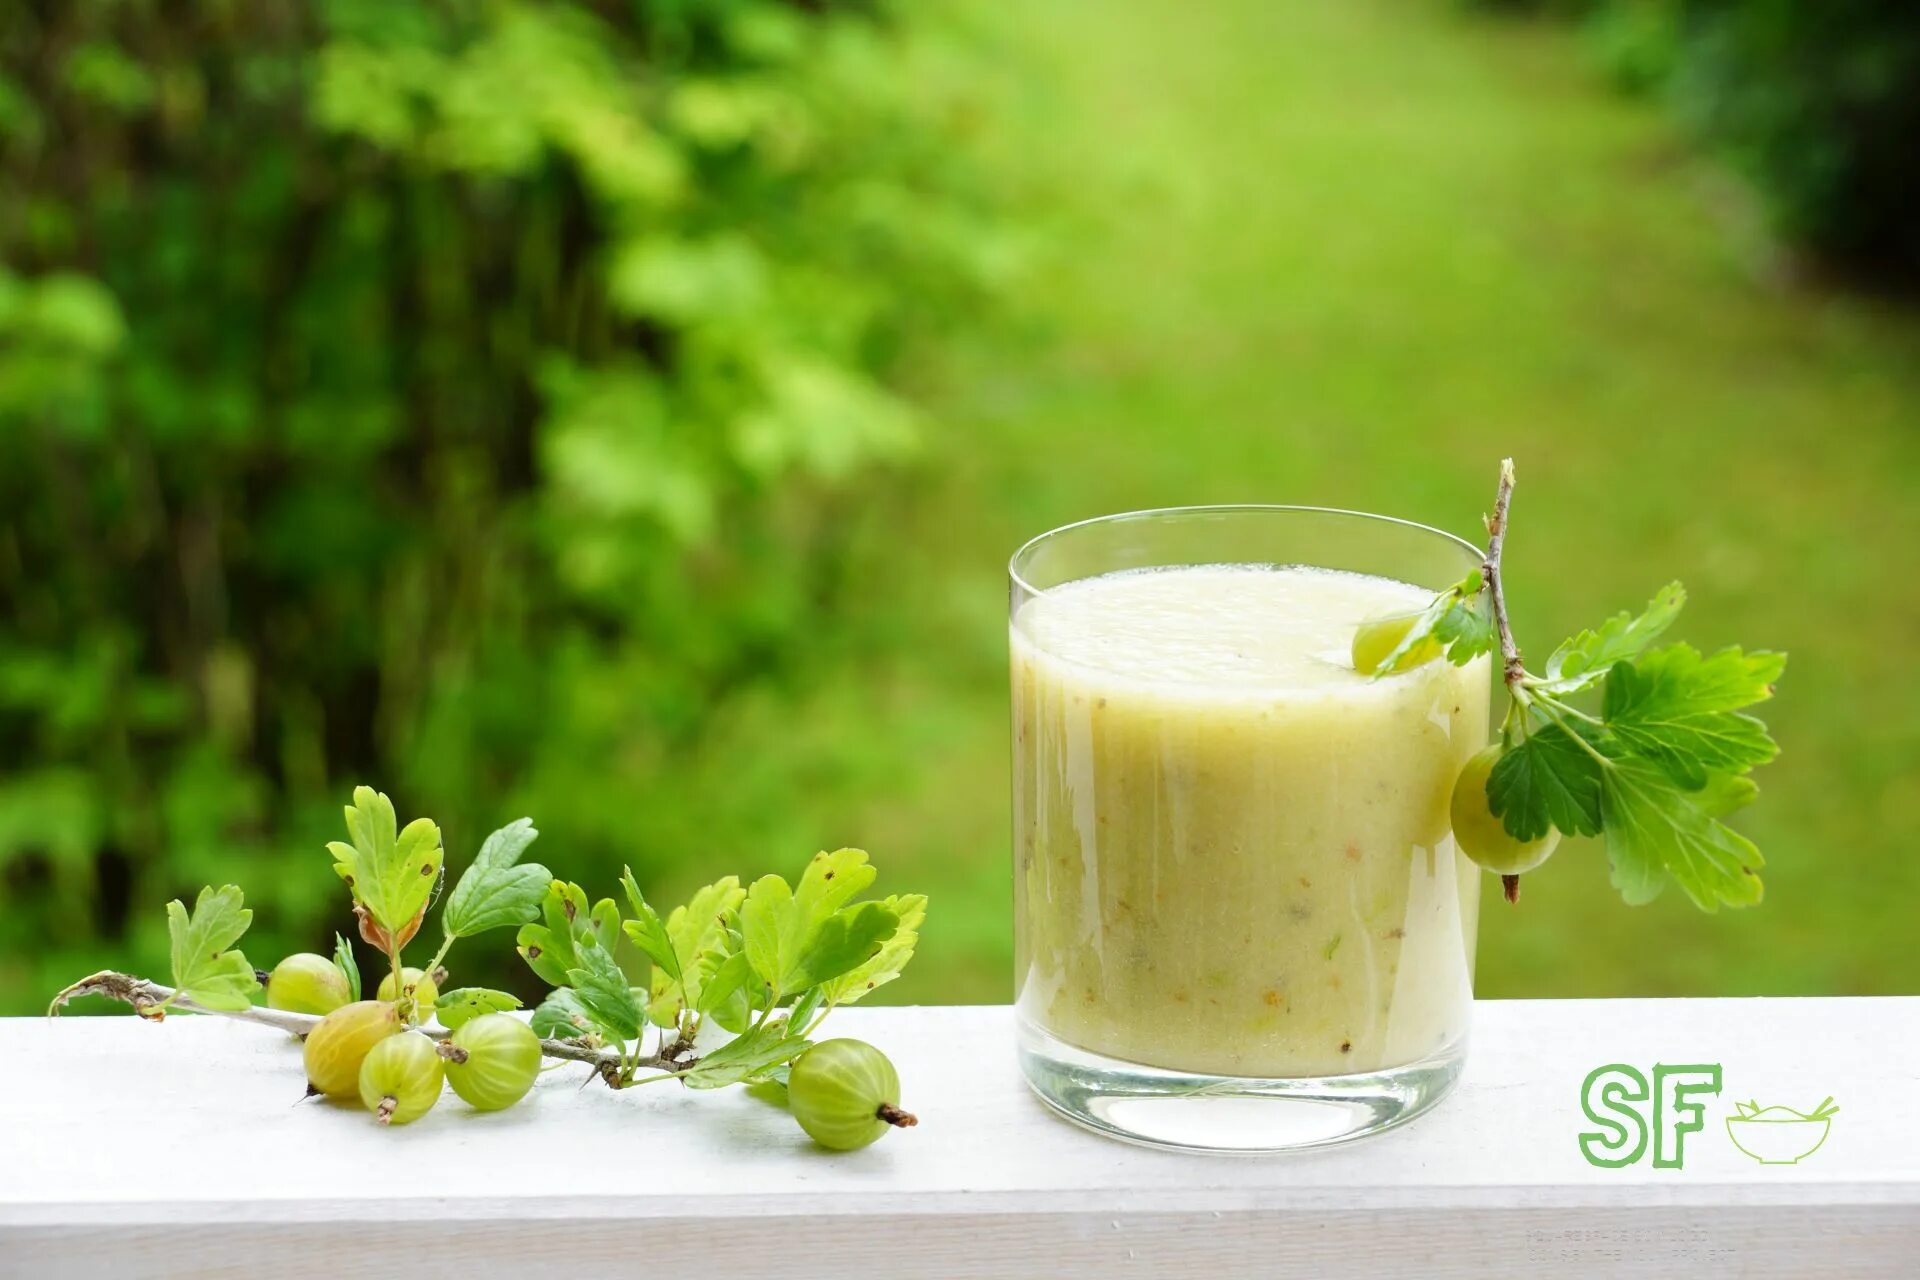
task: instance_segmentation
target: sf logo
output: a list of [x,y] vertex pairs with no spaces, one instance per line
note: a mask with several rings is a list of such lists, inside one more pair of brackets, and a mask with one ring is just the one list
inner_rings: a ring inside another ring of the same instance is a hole
[[1600,1128],[1579,1134],[1580,1151],[1588,1162],[1602,1168],[1623,1168],[1641,1161],[1651,1144],[1654,1168],[1682,1168],[1684,1138],[1703,1128],[1704,1108],[1697,1098],[1719,1094],[1722,1086],[1720,1064],[1679,1065],[1655,1064],[1651,1081],[1638,1068],[1625,1064],[1611,1064],[1593,1069],[1582,1085],[1581,1106],[1587,1120]]

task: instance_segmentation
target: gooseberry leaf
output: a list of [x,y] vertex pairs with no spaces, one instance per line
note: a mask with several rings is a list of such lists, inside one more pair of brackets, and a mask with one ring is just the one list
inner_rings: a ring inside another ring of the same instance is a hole
[[747,1081],[791,1061],[805,1051],[812,1043],[802,1035],[787,1035],[787,1024],[783,1021],[773,1021],[755,1028],[697,1060],[680,1078],[689,1088],[704,1089],[719,1088]]
[[845,908],[824,920],[812,934],[796,966],[788,973],[783,990],[800,991],[839,977],[877,957],[882,945],[898,931],[899,917],[881,902],[869,901]]
[[1702,786],[1690,792],[1690,800],[1707,815],[1718,818],[1738,810],[1753,802],[1758,797],[1759,787],[1751,777],[1744,774],[1710,773]]
[[462,938],[495,928],[528,923],[536,918],[552,877],[550,871],[540,864],[518,862],[538,834],[530,819],[524,817],[492,833],[450,893],[442,913],[442,926],[448,937]]
[[677,982],[682,977],[682,963],[665,924],[654,909],[648,904],[628,868],[623,871],[621,884],[626,893],[635,918],[624,922],[624,931],[657,968]]
[[699,1010],[701,995],[700,985],[706,970],[699,962],[709,952],[725,944],[728,918],[737,910],[746,893],[735,876],[727,876],[697,891],[687,904],[675,908],[665,921],[666,934],[680,962],[681,973],[674,979],[657,966],[651,977],[649,1015],[660,1026],[674,1026],[682,1008]]
[[1699,908],[1713,913],[1720,905],[1743,906],[1760,902],[1764,888],[1756,869],[1764,862],[1753,843],[1705,811],[1659,763],[1635,756],[1614,761],[1604,774],[1602,792],[1606,844],[1614,884],[1628,903],[1641,904],[1658,895],[1665,876],[1675,880]]
[[352,1000],[358,1002],[362,997],[362,987],[361,978],[356,959],[351,946],[343,936],[336,931],[333,963],[347,981]]
[[579,945],[591,938],[610,951],[617,939],[620,921],[618,908],[611,898],[603,899],[589,907],[587,894],[580,886],[555,879],[549,885],[543,905],[544,923],[523,925],[516,935],[516,950],[541,979],[556,987],[568,983],[568,971],[580,964]]
[[1487,779],[1488,806],[1510,836],[1523,841],[1541,838],[1553,827],[1567,834],[1596,835],[1601,827],[1600,784],[1602,764],[1588,747],[1605,755],[1604,738],[1582,726],[1579,740],[1561,724],[1549,722],[1537,726],[1525,741],[1503,752]]
[[789,966],[789,959],[783,952],[783,931],[792,914],[792,890],[783,877],[775,873],[770,873],[753,882],[739,910],[743,952],[755,972],[766,982],[777,989]]
[[1635,658],[1671,625],[1686,602],[1686,590],[1677,580],[1660,589],[1638,616],[1621,611],[1595,629],[1581,631],[1558,646],[1546,661],[1544,678],[1538,686],[1553,696],[1567,696],[1589,688],[1602,680],[1617,663]]
[[377,924],[396,935],[417,918],[430,899],[439,878],[443,858],[438,827],[429,819],[418,818],[396,833],[397,818],[389,797],[363,785],[354,790],[354,804],[344,810],[351,843],[331,842],[327,845],[335,860],[334,868]]
[[897,978],[911,959],[917,942],[918,932],[926,913],[927,897],[919,894],[889,896],[881,904],[897,917],[897,928],[869,960],[824,984],[827,997],[832,1004],[842,1005],[855,1003],[877,988]]
[[[790,888],[779,875],[764,876],[752,885],[738,910],[743,947],[754,968],[778,998],[845,971],[845,967],[824,973],[822,963],[805,964],[807,955],[816,948],[816,937],[844,905],[871,884],[876,874],[864,850],[844,849],[814,855],[797,886]],[[850,920],[838,924],[831,944],[844,945]],[[857,965],[867,957],[863,954],[851,962]],[[863,928],[872,928],[871,917]]]
[[737,1032],[744,1029],[751,1011],[765,998],[766,988],[758,978],[748,957],[742,952],[709,951],[702,954],[694,969],[698,982],[698,996],[694,1006],[696,1014],[711,1018],[724,1029]]
[[235,1011],[249,1008],[251,994],[260,988],[253,968],[241,952],[231,949],[251,924],[252,912],[244,907],[242,890],[230,884],[217,890],[203,886],[190,913],[178,898],[167,904],[173,982],[178,993],[209,1009]]
[[785,1014],[786,1026],[802,1034],[825,1002],[827,993],[825,983],[807,988],[788,1007]]
[[1455,597],[1432,623],[1432,636],[1446,646],[1445,655],[1453,665],[1462,666],[1493,648],[1496,638],[1496,627],[1488,594],[1480,588],[1481,574],[1477,571],[1455,588]]
[[562,986],[552,990],[532,1014],[529,1027],[540,1037],[562,1039],[597,1038],[593,1019],[572,988]]
[[1646,654],[1637,661],[1617,663],[1608,674],[1603,702],[1607,728],[1629,752],[1660,762],[1686,789],[1700,789],[1713,771],[1739,773],[1772,760],[1779,750],[1762,721],[1738,710],[1771,697],[1774,683],[1784,670],[1785,655],[1767,652],[1746,653],[1734,646],[1704,658],[1688,644],[1675,644]]
[[596,1029],[605,1040],[623,1042],[639,1036],[644,1016],[627,978],[609,949],[589,937],[578,946],[579,967],[570,969],[567,976],[577,999]]
[[522,1008],[522,1002],[512,994],[496,990],[477,988],[462,988],[440,993],[433,1010],[435,1018],[450,1031],[485,1013],[510,1011]]
[[1417,667],[1416,652],[1429,637],[1446,646],[1445,654],[1450,662],[1461,666],[1490,649],[1494,640],[1494,624],[1481,570],[1477,569],[1435,598],[1418,614],[1398,644],[1380,661],[1371,674],[1377,678]]

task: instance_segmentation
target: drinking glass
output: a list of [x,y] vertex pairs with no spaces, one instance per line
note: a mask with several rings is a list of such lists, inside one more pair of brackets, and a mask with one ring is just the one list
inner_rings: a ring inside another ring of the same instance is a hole
[[[1159,641],[1155,628],[1197,623],[1147,610],[1102,622],[1100,635],[1076,634],[1071,585],[1105,575],[1203,566],[1331,569],[1406,584],[1414,605],[1468,575],[1481,556],[1471,544],[1434,529],[1387,517],[1302,506],[1177,508],[1103,517],[1051,531],[1024,545],[1010,561],[1017,1020],[1022,1070],[1040,1098],[1069,1119],[1115,1137],[1183,1150],[1274,1151],[1326,1145],[1381,1131],[1430,1109],[1457,1081],[1467,1046],[1479,896],[1478,870],[1455,848],[1447,803],[1461,766],[1488,741],[1491,661],[1483,656],[1460,668],[1440,658],[1402,674],[1369,679],[1353,671],[1345,640],[1307,658],[1327,665],[1325,681],[1229,677],[1134,652]],[[1198,629],[1233,636],[1246,578],[1229,573],[1210,577]],[[1359,618],[1299,619],[1350,636]]]

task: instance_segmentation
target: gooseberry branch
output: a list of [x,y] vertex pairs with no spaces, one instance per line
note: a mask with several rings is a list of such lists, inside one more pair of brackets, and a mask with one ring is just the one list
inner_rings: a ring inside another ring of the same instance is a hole
[[1502,678],[1515,702],[1524,707],[1530,701],[1522,657],[1511,629],[1501,575],[1501,566],[1509,513],[1515,482],[1513,459],[1502,459],[1496,499],[1492,513],[1487,519],[1488,546],[1482,565],[1482,577],[1488,591],[1499,643],[1502,662]]
[[[254,916],[238,886],[204,887],[190,908],[179,899],[167,904],[172,986],[108,969],[79,980],[52,998],[50,1017],[84,995],[116,1000],[153,1023],[175,1013],[225,1017],[274,1028],[299,1042],[308,1096],[357,1101],[384,1127],[407,1125],[430,1113],[449,1088],[474,1111],[498,1111],[525,1100],[549,1059],[582,1064],[613,1090],[669,1079],[697,1091],[754,1086],[825,1146],[850,1151],[912,1121],[899,1107],[898,1078],[883,1052],[858,1040],[812,1041],[820,1021],[837,1005],[852,1003],[898,976],[913,954],[927,899],[915,893],[853,902],[878,874],[863,849],[845,848],[813,854],[796,886],[771,873],[746,884],[726,875],[664,915],[648,902],[629,870],[620,877],[628,911],[521,858],[539,832],[523,817],[492,833],[443,899],[444,852],[437,823],[419,817],[401,828],[388,796],[362,785],[345,813],[349,841],[328,842],[334,870],[349,890],[361,936],[392,968],[376,994],[367,998],[352,947],[336,933],[334,955],[295,952],[268,970],[256,969],[236,946]],[[516,994],[477,986],[448,990],[442,962],[457,939],[514,927],[515,951],[551,990],[525,1020]],[[438,901],[441,939],[426,969],[404,968],[401,955]],[[613,952],[623,936],[647,958],[647,972],[638,984]],[[794,1071],[806,1086],[796,1093],[786,1083]]]
[[[48,1012],[53,1013],[73,999],[95,995],[131,1005],[138,1015],[152,1021],[162,1020],[169,1010],[226,1018],[271,1027],[304,1039],[323,1019],[319,1016],[253,1006],[235,1011],[206,1008],[174,989],[138,976],[103,970],[68,986],[55,997]],[[617,1088],[621,1070],[658,1070],[681,1075],[698,1061],[685,1055],[691,1047],[679,1039],[659,1052],[631,1060],[615,1048],[598,1048],[551,1039],[539,1040],[543,1056],[590,1065],[603,1080]],[[444,1028],[423,1026],[416,1029],[436,1040],[446,1040],[452,1034]]]
[[[1511,458],[1502,459],[1496,498],[1492,513],[1486,520],[1488,544],[1481,571],[1493,615],[1501,657],[1502,678],[1516,707],[1524,708],[1530,701],[1522,656],[1512,632],[1505,599],[1501,568],[1508,518],[1515,482],[1515,469]],[[1502,874],[1501,879],[1503,893],[1509,904],[1517,904],[1520,891],[1520,877],[1516,874]]]

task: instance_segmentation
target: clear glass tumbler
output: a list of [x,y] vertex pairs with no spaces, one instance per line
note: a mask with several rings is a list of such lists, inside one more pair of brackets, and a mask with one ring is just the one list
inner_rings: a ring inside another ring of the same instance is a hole
[[1470,572],[1481,552],[1447,533],[1383,516],[1301,507],[1205,507],[1115,515],[1060,528],[1024,545],[1010,562],[1017,1015],[1023,1072],[1042,1100],[1073,1121],[1126,1140],[1185,1149],[1275,1151],[1320,1146],[1377,1132],[1431,1108],[1456,1082],[1467,1046],[1479,896],[1478,870],[1454,847],[1447,802],[1461,765],[1489,739],[1490,661],[1428,663],[1402,674],[1369,680],[1351,667],[1353,629],[1382,602],[1404,613]]

